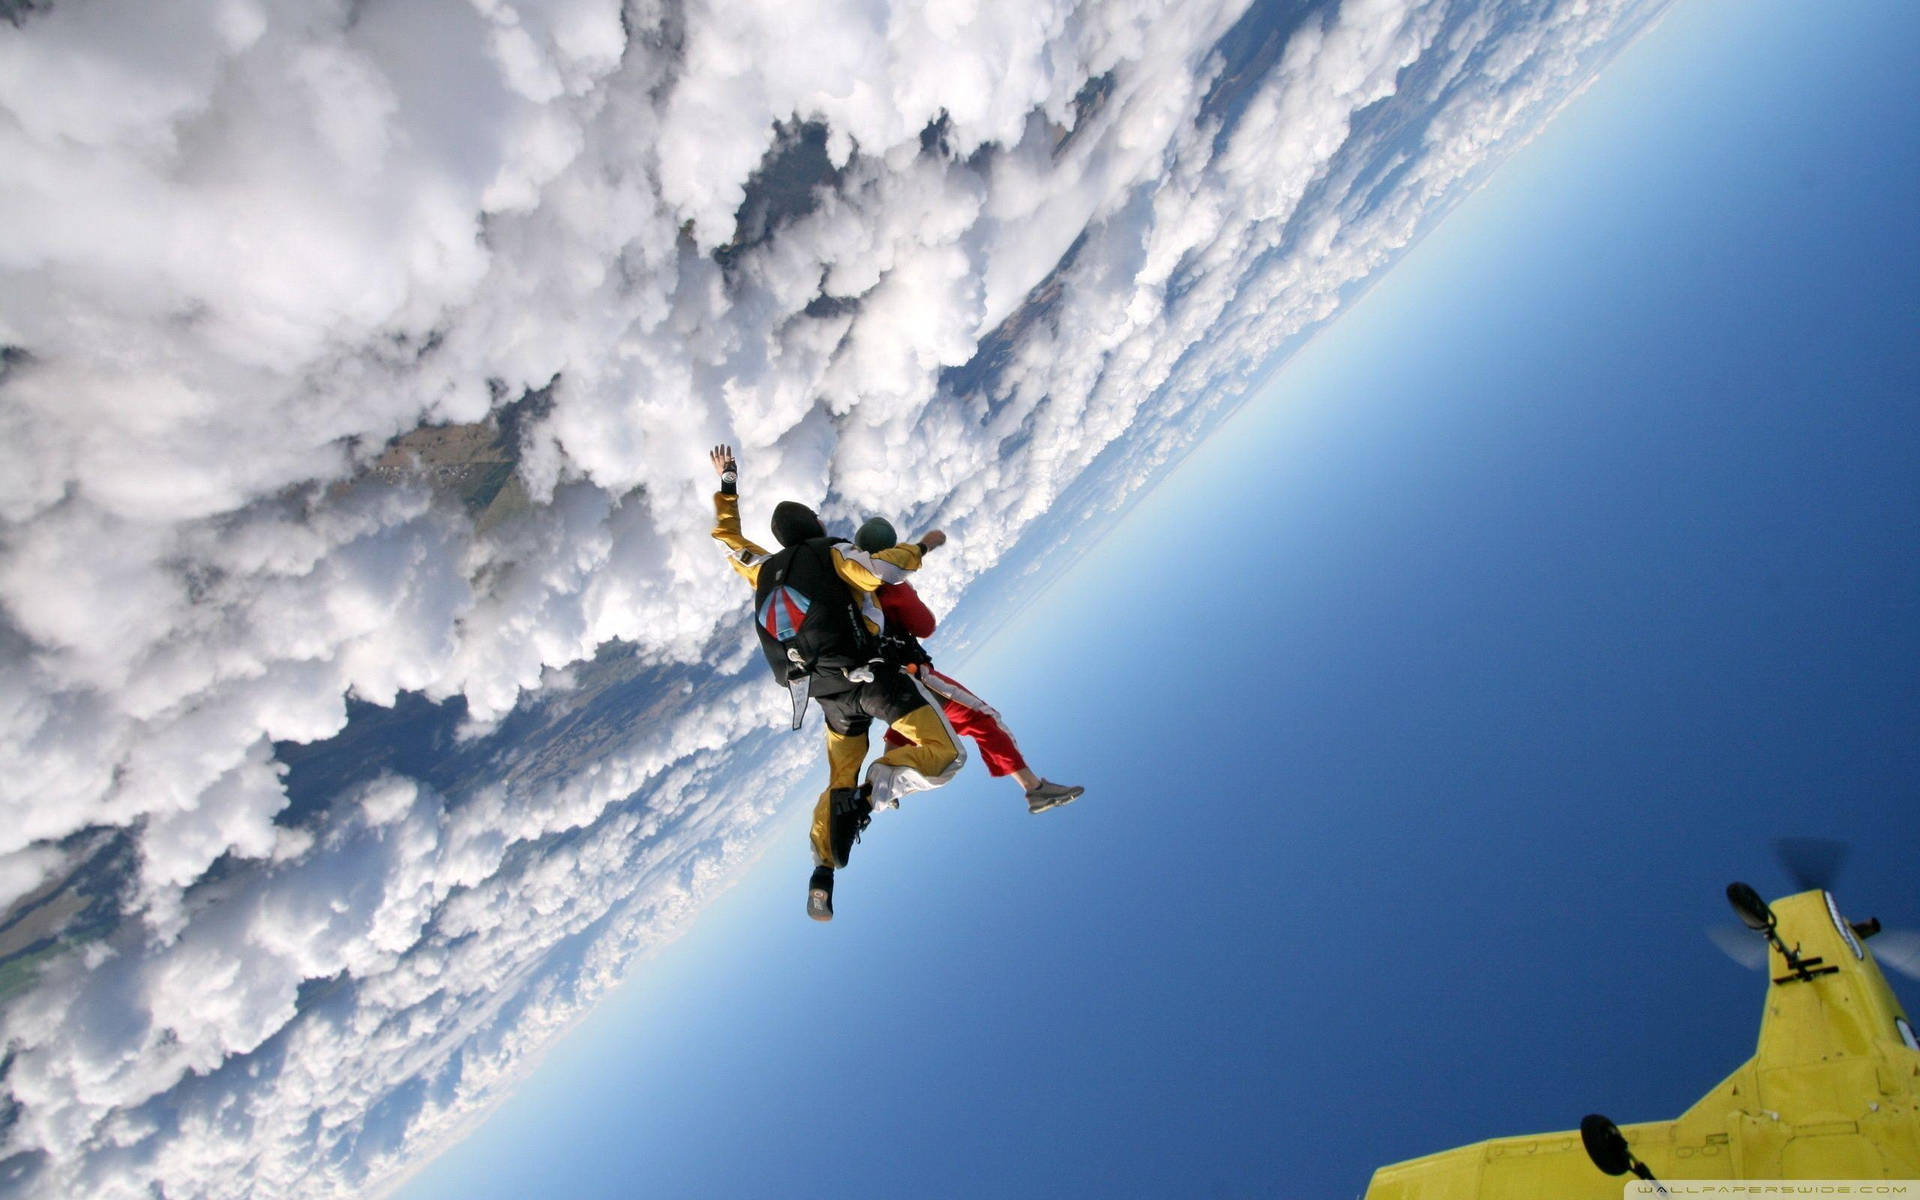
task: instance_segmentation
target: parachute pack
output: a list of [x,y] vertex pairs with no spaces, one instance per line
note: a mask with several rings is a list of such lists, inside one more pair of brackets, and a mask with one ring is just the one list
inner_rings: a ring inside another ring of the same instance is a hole
[[817,537],[783,549],[761,565],[755,597],[756,628],[765,656],[776,680],[790,691],[794,702],[793,729],[800,728],[808,696],[838,694],[868,680],[878,644],[860,616],[853,593],[834,568],[831,548],[845,539]]

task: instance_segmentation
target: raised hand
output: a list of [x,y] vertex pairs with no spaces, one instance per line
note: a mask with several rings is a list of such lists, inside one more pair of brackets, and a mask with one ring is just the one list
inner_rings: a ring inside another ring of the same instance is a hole
[[737,472],[736,460],[730,445],[721,444],[714,447],[710,452],[710,461],[717,474],[725,476],[729,472]]

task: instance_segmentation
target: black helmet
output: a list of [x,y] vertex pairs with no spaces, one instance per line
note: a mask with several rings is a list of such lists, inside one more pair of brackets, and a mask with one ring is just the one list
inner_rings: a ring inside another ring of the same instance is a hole
[[792,501],[783,501],[776,505],[772,515],[771,526],[776,539],[784,547],[790,547],[814,538],[825,536],[826,531],[816,513],[805,505]]

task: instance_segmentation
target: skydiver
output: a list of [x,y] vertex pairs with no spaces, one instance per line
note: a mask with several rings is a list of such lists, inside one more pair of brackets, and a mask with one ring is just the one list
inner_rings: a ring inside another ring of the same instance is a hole
[[[775,507],[770,525],[782,549],[771,554],[743,536],[738,513],[737,463],[729,445],[712,449],[709,459],[720,479],[713,536],[729,549],[729,564],[754,588],[756,628],[773,675],[796,696],[794,728],[798,728],[807,697],[817,701],[825,717],[829,783],[816,805],[810,834],[814,866],[809,880],[807,912],[816,921],[831,921],[835,869],[844,865],[875,810],[898,807],[899,796],[943,785],[957,774],[966,757],[936,703],[913,676],[877,657],[878,637],[884,621],[872,594],[884,584],[899,583],[947,538],[938,530],[872,555],[828,534],[815,513],[803,504],[785,500]],[[859,777],[867,749],[869,725],[878,716],[899,739]]]
[[[1036,814],[1068,803],[1084,793],[1084,787],[1053,783],[1032,772],[998,712],[958,681],[936,670],[919,640],[933,635],[937,622],[908,581],[883,583],[874,596],[886,617],[882,643],[884,655],[917,677],[926,690],[941,700],[945,717],[954,730],[975,740],[991,777],[1011,776],[1023,787],[1029,812]],[[898,543],[892,523],[876,516],[862,525],[855,535],[855,547],[871,554],[882,554]],[[895,734],[890,731],[886,740],[894,745]]]

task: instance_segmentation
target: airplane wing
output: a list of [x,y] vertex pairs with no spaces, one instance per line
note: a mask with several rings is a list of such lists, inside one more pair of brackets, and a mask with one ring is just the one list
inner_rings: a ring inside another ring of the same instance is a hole
[[[1577,1131],[1495,1139],[1379,1168],[1373,1178],[1364,1200],[1542,1200],[1620,1200],[1627,1179],[1605,1175],[1593,1165]],[[1654,1165],[1672,1140],[1674,1121],[1621,1127],[1636,1153]]]

